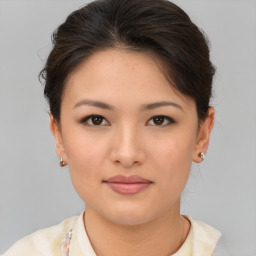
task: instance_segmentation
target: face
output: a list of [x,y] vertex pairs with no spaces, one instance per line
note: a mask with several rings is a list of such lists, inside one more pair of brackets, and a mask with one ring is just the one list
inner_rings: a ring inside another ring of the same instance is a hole
[[183,96],[172,88],[160,69],[155,58],[148,54],[115,49],[109,49],[96,53],[84,62],[69,76],[63,96],[61,107],[61,120],[59,126],[51,117],[51,129],[56,140],[56,150],[58,155],[68,163],[72,182],[77,192],[86,204],[86,209],[92,209],[105,218],[116,223],[130,225],[138,224],[153,220],[168,212],[179,208],[179,199],[188,178],[192,161],[199,162],[198,152],[206,152],[213,121],[213,113],[210,113],[208,118],[199,128],[195,102]]

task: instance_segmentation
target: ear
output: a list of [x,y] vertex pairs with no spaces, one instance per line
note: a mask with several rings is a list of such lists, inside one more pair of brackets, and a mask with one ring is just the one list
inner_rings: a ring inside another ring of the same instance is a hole
[[60,126],[54,118],[51,113],[49,114],[50,118],[50,129],[54,137],[56,145],[56,151],[57,155],[61,158],[66,162],[67,162],[67,157],[65,151],[64,143],[63,142],[62,135],[61,131]]
[[205,121],[203,121],[200,125],[199,129],[196,143],[193,157],[193,161],[197,163],[199,163],[203,160],[197,155],[201,152],[203,152],[205,155],[206,153],[208,148],[211,130],[212,130],[214,123],[214,117],[215,113],[214,108],[210,107],[208,111],[208,115]]

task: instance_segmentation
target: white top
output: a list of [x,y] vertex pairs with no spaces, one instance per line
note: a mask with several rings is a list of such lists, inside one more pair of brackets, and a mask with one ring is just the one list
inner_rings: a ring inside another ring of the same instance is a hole
[[[1,256],[43,256],[79,256],[96,256],[86,232],[83,219],[84,211],[80,215],[65,220],[59,224],[45,229],[40,230],[30,235],[25,237],[17,242]],[[179,250],[171,256],[222,256],[227,255],[222,250],[218,252],[218,248],[217,244],[221,235],[219,231],[205,223],[195,220],[189,216],[184,215],[191,223],[190,231],[185,241]]]

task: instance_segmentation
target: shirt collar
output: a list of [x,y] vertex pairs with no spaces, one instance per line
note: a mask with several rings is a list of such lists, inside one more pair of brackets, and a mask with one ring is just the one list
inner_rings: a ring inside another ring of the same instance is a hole
[[[177,256],[184,251],[184,248],[191,248],[188,244],[192,239],[192,251],[193,251],[192,255],[211,255],[221,235],[219,231],[207,224],[196,220],[189,216],[185,215],[183,216],[188,219],[191,223],[190,230],[187,238],[182,246],[173,256]],[[97,256],[94,251],[91,244],[85,229],[84,220],[84,215],[85,211],[83,211],[78,218],[73,229],[72,233],[72,237],[69,250],[69,255],[72,256],[78,255],[91,256]]]
[[70,244],[69,255],[72,256],[80,255],[89,256],[96,256],[96,255],[92,247],[85,228],[84,223],[84,215],[85,211],[83,211],[78,218],[76,223],[73,229],[72,234],[72,239]]

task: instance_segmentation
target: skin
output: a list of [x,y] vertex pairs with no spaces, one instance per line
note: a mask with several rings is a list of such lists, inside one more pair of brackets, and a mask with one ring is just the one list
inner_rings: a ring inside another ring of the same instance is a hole
[[[186,239],[191,225],[187,219],[180,215],[180,197],[188,179],[192,162],[202,162],[197,153],[207,151],[210,135],[214,120],[214,110],[210,107],[207,119],[199,124],[194,100],[184,96],[172,88],[159,67],[159,61],[151,54],[118,49],[109,49],[96,53],[86,60],[70,74],[63,94],[61,108],[61,120],[58,124],[50,114],[50,126],[56,142],[56,152],[69,166],[72,182],[77,192],[86,204],[86,212],[84,220],[86,230],[96,254],[106,256],[129,255],[169,255],[177,251]],[[115,192],[103,181],[117,175],[138,175],[153,182],[148,188],[134,195],[122,195]],[[113,106],[114,110],[105,109],[80,103],[84,99],[101,101]],[[175,104],[142,111],[141,105],[161,101],[167,101]],[[84,117],[95,113],[103,117],[98,123],[90,119],[85,122],[80,122]],[[173,118],[174,123],[162,118],[160,123],[153,117],[161,115]]]

